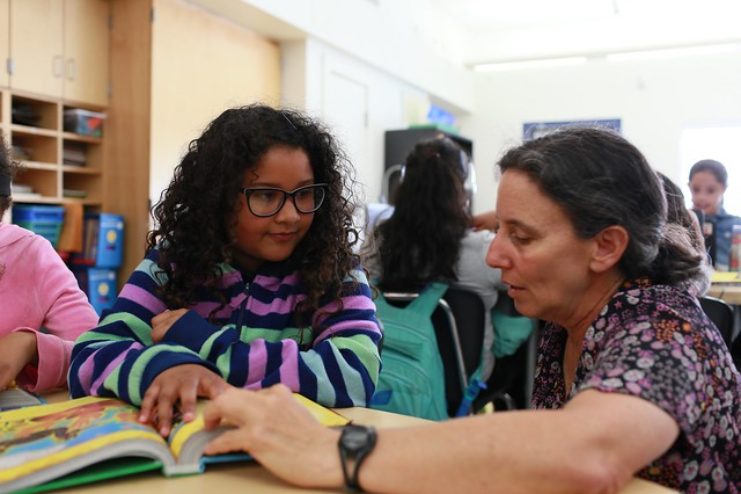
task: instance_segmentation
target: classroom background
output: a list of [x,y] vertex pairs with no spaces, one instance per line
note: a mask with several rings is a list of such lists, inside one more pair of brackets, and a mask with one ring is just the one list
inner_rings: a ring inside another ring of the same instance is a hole
[[[0,0],[0,57],[8,61],[0,76],[0,129],[15,151],[25,150],[25,169],[16,181],[15,204],[60,205],[80,218],[102,212],[121,216],[125,225],[118,279],[124,279],[143,255],[145,233],[150,227],[149,207],[156,202],[190,140],[200,134],[203,126],[226,107],[258,101],[303,109],[331,124],[356,168],[360,203],[380,202],[384,191],[386,132],[420,126],[460,136],[470,142],[478,179],[473,212],[492,209],[496,194],[495,160],[509,146],[522,140],[525,129],[565,122],[611,121],[645,153],[653,166],[685,187],[690,165],[702,157],[724,161],[730,174],[725,207],[732,212],[741,210],[738,143],[741,138],[741,36],[736,29],[741,7],[735,1],[603,0],[535,1],[353,0]],[[36,120],[19,124],[15,116],[30,107]]]

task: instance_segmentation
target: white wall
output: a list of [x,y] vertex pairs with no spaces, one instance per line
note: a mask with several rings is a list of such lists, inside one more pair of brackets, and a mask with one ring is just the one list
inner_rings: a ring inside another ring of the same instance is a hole
[[259,33],[279,41],[298,41],[311,38],[352,56],[374,70],[388,74],[435,97],[438,102],[450,110],[465,113],[473,110],[473,74],[463,66],[463,59],[466,54],[467,34],[456,20],[446,15],[429,0],[380,1],[374,0],[189,0],[244,24]]
[[[470,34],[466,62],[482,62],[498,60],[541,58],[552,56],[584,55],[647,49],[655,49],[673,46],[704,45],[715,43],[738,42],[740,38],[738,20],[741,15],[741,3],[727,0],[706,0],[702,2],[682,2],[673,0],[670,5],[663,5],[655,0],[636,0],[640,5],[634,12],[623,12],[616,16],[613,12],[599,12],[600,8],[609,7],[607,2],[591,2],[595,11],[591,13],[567,11],[557,2],[552,2],[552,10],[531,15],[532,23],[525,26],[515,24],[498,28],[486,23]],[[541,20],[535,23],[536,16]]]
[[282,43],[282,101],[284,105],[303,109],[330,125],[356,169],[360,198],[372,202],[377,201],[380,195],[384,163],[384,134],[386,130],[405,128],[411,123],[419,122],[419,108],[427,109],[430,100],[426,93],[406,83],[395,77],[314,38],[310,38],[305,41]]
[[524,70],[507,72],[481,73],[476,79],[475,100],[476,112],[462,120],[462,133],[473,139],[475,160],[478,169],[479,189],[473,209],[478,212],[493,208],[496,194],[493,168],[498,157],[509,147],[520,142],[524,122],[577,120],[601,118],[621,118],[623,135],[640,148],[653,166],[681,184],[686,182],[680,167],[679,142],[682,129],[686,127],[725,124],[741,125],[741,53],[737,53],[690,58],[612,63],[598,61],[575,67]]
[[278,45],[233,22],[213,15],[182,0],[156,0],[154,4],[155,12],[152,37],[152,83],[150,169],[150,197],[153,204],[159,199],[161,191],[169,185],[173,170],[186,151],[190,141],[199,136],[209,122],[227,108],[257,102],[278,104],[280,88],[280,50]]

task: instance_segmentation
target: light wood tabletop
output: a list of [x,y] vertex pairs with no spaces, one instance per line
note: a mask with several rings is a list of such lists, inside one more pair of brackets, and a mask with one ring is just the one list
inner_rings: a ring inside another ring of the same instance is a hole
[[[149,472],[105,481],[84,486],[77,486],[64,492],[78,492],[88,494],[129,494],[133,492],[139,494],[207,494],[240,492],[252,494],[308,494],[312,493],[345,492],[340,489],[334,491],[306,489],[291,486],[276,477],[256,463],[239,462],[229,464],[209,465],[205,474],[172,478],[167,478],[156,472]],[[428,422],[422,419],[365,408],[336,409],[336,411],[356,423],[373,425],[379,429],[420,425]],[[624,494],[664,494],[676,492],[658,485],[638,479],[634,479],[619,493]],[[51,402],[57,402],[65,399],[64,393],[56,393],[46,398]]]
[[707,295],[721,299],[732,305],[741,305],[741,285],[737,284],[719,283],[713,283]]

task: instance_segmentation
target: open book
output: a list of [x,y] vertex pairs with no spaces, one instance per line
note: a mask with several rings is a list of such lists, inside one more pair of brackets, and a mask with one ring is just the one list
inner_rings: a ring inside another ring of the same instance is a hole
[[7,389],[0,391],[0,411],[15,409],[30,406],[39,405],[45,403],[43,399],[20,388],[12,387]]
[[[205,432],[201,412],[192,422],[176,424],[168,439],[162,438],[152,426],[138,422],[139,409],[116,399],[87,397],[54,404],[35,406],[0,413],[0,493],[15,492],[41,492],[160,468],[166,476],[202,473],[206,463],[250,459],[243,454],[207,457],[202,454],[204,447],[225,428]],[[319,421],[328,426],[343,425],[348,422],[346,418],[295,393],[296,399],[306,407]]]

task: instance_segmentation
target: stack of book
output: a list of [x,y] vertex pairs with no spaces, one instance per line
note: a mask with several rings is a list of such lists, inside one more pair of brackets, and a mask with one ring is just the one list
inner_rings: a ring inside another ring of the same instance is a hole
[[87,163],[87,148],[85,144],[82,144],[70,142],[65,142],[63,150],[63,165],[80,166],[85,166]]

